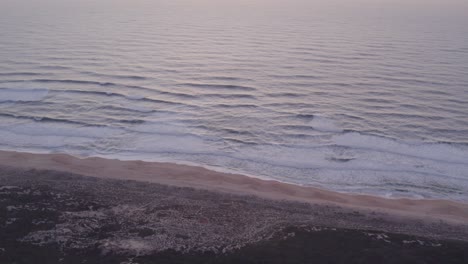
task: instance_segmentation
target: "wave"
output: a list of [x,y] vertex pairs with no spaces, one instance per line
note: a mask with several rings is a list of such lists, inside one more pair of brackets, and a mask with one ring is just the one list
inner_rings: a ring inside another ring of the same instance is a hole
[[[388,157],[389,160],[384,159],[377,163],[377,167],[367,162],[366,157],[362,158],[358,156],[329,156],[330,146],[313,149],[283,148],[253,144],[245,144],[235,139],[228,138],[228,141],[242,143],[247,150],[239,153],[230,154],[225,152],[211,152],[206,143],[201,147],[184,149],[172,148],[166,144],[164,148],[160,149],[150,145],[134,151],[125,151],[121,154],[127,158],[137,157],[155,160],[164,159],[192,162],[203,165],[221,167],[239,173],[275,179],[295,184],[317,186],[341,191],[354,192],[361,190],[367,193],[386,195],[418,196],[430,198],[468,199],[465,195],[468,189],[468,180],[465,175],[461,174],[468,167],[465,163],[456,165],[440,163],[436,166],[444,172],[405,165],[401,166],[400,162],[408,161],[418,163],[418,159],[410,160],[406,157],[401,157],[393,164],[385,164],[398,156]],[[376,155],[381,158],[388,155]],[[384,193],[379,191],[384,189]],[[402,195],[405,191],[407,195]]]
[[41,65],[37,66],[39,69],[54,70],[68,70],[72,69],[71,67],[55,65]]
[[[278,108],[290,108],[295,110],[303,108],[304,109],[312,108],[314,105],[307,103],[267,103],[269,104],[265,104],[261,105],[264,107]],[[303,116],[307,116],[307,114],[303,115],[302,114],[298,114],[297,117],[301,118]]]
[[71,89],[62,90],[60,89],[50,89],[51,92],[62,93],[83,94],[88,94],[98,96],[115,97],[119,97],[124,98],[130,100],[151,100],[142,95],[134,94],[126,94],[114,92],[104,91],[95,91]]
[[[456,144],[412,143],[353,132],[334,132],[327,137],[320,137],[320,143],[309,137],[306,142],[295,145],[287,144],[267,144],[256,140],[253,132],[240,130],[236,128],[221,127],[217,129],[221,136],[211,136],[201,133],[195,133],[187,122],[141,122],[137,119],[110,119],[105,122],[109,126],[95,126],[85,125],[79,122],[70,122],[57,119],[43,119],[38,121],[33,117],[24,117],[36,121],[31,123],[15,122],[17,116],[11,118],[0,124],[0,146],[14,146],[18,149],[41,148],[45,151],[49,148],[71,154],[100,155],[104,154],[114,158],[139,159],[151,161],[162,160],[192,162],[206,166],[216,166],[230,169],[235,172],[271,178],[296,184],[320,186],[343,191],[355,188],[371,193],[383,188],[388,192],[406,192],[427,197],[449,197],[455,195],[459,198],[468,192],[468,147]],[[323,124],[329,130],[329,118],[314,116],[316,124]],[[212,131],[212,128],[199,125],[198,129]],[[292,126],[293,129],[308,129],[309,126]],[[124,125],[112,127],[116,122]]]
[[136,75],[127,75],[109,74],[104,74],[95,72],[83,71],[79,73],[81,73],[90,76],[107,78],[111,78],[129,80],[148,80],[149,78],[144,76]]
[[421,79],[407,78],[396,77],[382,76],[373,76],[372,78],[377,80],[381,80],[386,82],[397,83],[402,83],[414,85],[420,85],[443,86],[447,86],[447,84],[442,82],[426,80]]
[[[460,144],[428,143],[410,143],[382,137],[362,134],[354,131],[347,130],[335,134],[330,137],[330,141],[325,145],[329,153],[356,151],[361,154],[366,153],[382,153],[378,155],[397,155],[406,159],[410,158],[414,159],[451,164],[468,164],[468,147]],[[19,115],[1,113],[0,116],[18,119],[29,119],[37,122],[62,123],[75,125],[96,126],[101,126],[98,124],[94,124],[78,121],[59,118]],[[130,128],[132,132],[141,132],[150,133],[164,129],[170,134],[172,130],[188,129],[191,126],[182,123],[176,127],[168,125],[167,123],[152,123],[143,127],[139,126]],[[225,134],[254,136],[253,132],[231,128],[221,127],[216,130]],[[303,154],[297,153],[307,158],[307,150],[311,151],[325,146],[315,143],[310,143],[313,145],[302,145],[300,149]],[[108,119],[110,123],[118,123],[141,124],[146,123],[142,120],[136,119]],[[283,125],[294,130],[315,130],[315,126],[287,125]],[[331,121],[327,119],[315,116],[312,120],[316,119],[316,122],[326,124],[327,130],[335,131],[334,127],[330,130],[328,126]],[[297,150],[298,146],[277,145],[277,147],[291,148]],[[339,160],[343,157],[335,156],[329,160]],[[210,130],[214,129],[205,126],[205,129]],[[203,126],[198,125],[202,130]],[[269,150],[274,152],[274,148]],[[293,159],[298,161],[297,157]],[[307,165],[306,161],[303,165]],[[218,140],[223,140],[219,137]],[[186,134],[187,132],[181,133]]]
[[124,95],[125,98],[132,100],[142,100],[146,98],[145,96],[141,95],[137,95],[133,94],[135,95]]
[[468,164],[468,149],[466,146],[458,144],[457,145],[440,143],[410,143],[398,141],[391,139],[382,137],[365,135],[356,132],[352,132],[335,136],[333,139],[335,143],[341,146],[357,149],[365,149],[373,151],[378,151],[384,153],[390,153],[408,157],[451,163]]
[[0,83],[21,83],[26,84],[37,83],[41,84],[54,83],[75,84],[95,85],[98,86],[119,86],[115,83],[109,82],[103,82],[84,80],[64,79],[32,79],[27,81],[21,80],[9,80],[1,81]]
[[[179,98],[186,99],[195,99],[199,98],[198,96],[184,93],[178,93],[165,91],[157,90],[155,91],[160,94],[167,95]],[[153,89],[152,91],[154,91]]]
[[254,100],[258,99],[254,96],[249,94],[200,94],[199,96],[200,98],[207,97],[211,98],[230,99],[249,99]]
[[125,111],[143,113],[149,113],[156,112],[156,110],[149,108],[141,106],[131,105],[121,106],[108,105],[104,106],[98,108],[100,109],[104,109],[114,111]]
[[19,77],[28,76],[40,76],[44,75],[43,73],[29,72],[10,72],[6,73],[0,73],[0,76],[2,77],[6,77],[21,76]]
[[137,119],[110,119],[108,118],[109,121],[114,122],[122,123],[126,124],[130,124],[134,125],[137,124],[141,124],[145,123],[145,120]]
[[[179,99],[195,99],[200,98],[196,95],[160,90],[142,86],[128,85],[110,82],[103,82],[84,80],[62,79],[34,79],[29,81],[17,80],[8,80],[0,81],[0,85],[13,85],[19,88],[39,86],[49,83],[54,83],[75,84],[108,87],[123,88],[130,91],[130,93],[107,91],[77,89],[49,89],[50,91],[59,92],[78,93],[111,96],[123,96],[131,100],[152,100],[149,98],[145,98],[146,96],[139,94],[135,94],[135,91],[140,91],[145,94],[152,94],[170,96]],[[162,102],[166,100],[152,99],[156,102]],[[174,102],[167,101],[168,104],[178,104]]]
[[220,90],[239,91],[256,91],[257,89],[252,87],[246,86],[235,85],[225,84],[210,84],[190,83],[182,83],[184,84],[179,84],[179,86],[186,86],[190,87],[206,89],[213,90]]
[[[25,115],[6,113],[0,113],[0,117],[12,118],[16,120],[20,119],[21,120],[31,120],[37,123],[55,123],[68,124],[84,126],[95,127],[106,127],[106,124],[118,123],[127,124],[142,124],[146,122],[141,119],[129,119],[111,118],[109,117],[104,119],[103,123],[91,123],[83,121],[64,118],[52,117],[43,116]],[[138,110],[133,110],[136,111]]]
[[111,149],[116,149],[115,145],[119,142],[114,140],[122,131],[106,127],[92,126],[83,126],[74,124],[54,123],[24,123],[8,122],[7,124],[3,123],[0,126],[0,145],[4,149],[17,150],[24,150],[32,152],[39,152],[46,153],[55,152],[68,153],[76,155],[95,155],[99,152],[105,152]]
[[291,80],[316,80],[323,79],[323,77],[310,75],[297,75],[292,74],[294,75],[267,75],[272,78]]
[[304,131],[315,130],[313,126],[309,125],[289,125],[287,124],[283,125],[284,124],[276,126],[280,131],[285,130],[300,130]]
[[78,84],[89,84],[103,86],[116,86],[117,84],[110,82],[103,82],[93,81],[83,80],[63,79],[34,79],[30,81],[32,82],[45,83],[59,83]]
[[251,79],[247,78],[223,76],[205,76],[207,77],[202,77],[196,78],[196,80],[200,80],[217,81],[236,81],[243,82],[254,81]]
[[56,118],[40,116],[23,115],[4,113],[0,113],[0,116],[3,117],[18,119],[26,119],[31,120],[37,122],[45,122],[52,123],[56,122],[60,123],[73,124],[84,125],[89,126],[94,125],[89,123],[84,122],[61,118]]
[[330,132],[337,133],[342,132],[342,129],[338,127],[335,121],[331,119],[324,117],[315,115],[311,121],[310,120],[309,125],[315,129],[315,130],[325,132]]
[[40,101],[47,97],[49,91],[48,89],[40,88],[21,89],[9,88],[0,88],[0,102],[25,102]]
[[122,79],[137,80],[148,80],[149,78],[147,77],[135,75],[110,75],[109,77],[118,79]]
[[182,106],[193,106],[180,102],[178,102],[160,99],[151,98],[144,95],[138,94],[127,94],[115,92],[101,91],[91,91],[87,90],[69,89],[65,90],[55,89],[50,89],[51,92],[66,93],[85,94],[89,94],[97,96],[114,97],[118,97],[133,101],[141,101],[162,104]]
[[362,98],[364,99],[360,99],[359,101],[371,103],[386,104],[398,104],[398,102],[393,100],[378,98]]
[[305,94],[295,93],[291,93],[284,92],[280,93],[270,93],[266,94],[267,96],[275,98],[281,97],[292,98],[303,97],[304,95]]
[[258,108],[258,106],[253,104],[232,104],[234,105],[226,104],[215,104],[217,105],[213,105],[213,107],[218,108]]
[[239,143],[244,145],[248,145],[255,146],[260,144],[258,142],[245,140],[234,138],[227,137],[223,137],[224,141],[228,142]]
[[294,116],[299,119],[304,119],[309,120],[314,118],[316,116],[313,114],[298,114]]

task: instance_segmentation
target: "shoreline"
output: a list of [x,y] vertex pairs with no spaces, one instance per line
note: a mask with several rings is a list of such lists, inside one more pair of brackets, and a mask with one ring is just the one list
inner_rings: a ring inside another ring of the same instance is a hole
[[334,205],[354,209],[372,210],[403,217],[410,217],[428,220],[442,220],[453,223],[467,224],[468,220],[468,204],[456,201],[400,198],[392,199],[368,195],[340,193],[312,187],[308,187],[250,177],[244,175],[219,172],[200,167],[170,163],[135,161],[126,161],[96,157],[80,158],[65,154],[38,154],[9,151],[0,151],[0,165],[25,169],[49,170],[73,173],[81,175],[108,179],[131,180],[154,183],[179,187],[188,187],[218,192],[242,195],[251,195],[266,199],[302,202],[313,204]]
[[468,225],[456,225],[441,221],[424,221],[420,219],[402,218],[373,211],[362,211],[335,206],[283,201],[190,188],[183,188],[141,181],[100,178],[49,170],[34,170],[0,166],[0,224],[0,233],[5,234],[0,241],[0,263],[7,263],[126,263],[282,263],[309,263],[311,258],[318,263],[373,263],[378,255],[381,263],[412,263],[416,261],[440,263],[463,263],[467,256],[468,234]]

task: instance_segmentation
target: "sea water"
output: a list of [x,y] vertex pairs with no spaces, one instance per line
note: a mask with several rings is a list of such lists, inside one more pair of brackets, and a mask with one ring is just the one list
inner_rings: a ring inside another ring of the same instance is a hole
[[363,193],[393,197],[430,198],[468,201],[468,5],[466,1],[320,0],[303,1],[155,0],[98,0],[94,1],[50,0],[0,0],[0,149],[42,153],[66,153],[79,156],[96,156],[129,160],[165,161],[185,163],[307,186],[315,186],[343,192]]

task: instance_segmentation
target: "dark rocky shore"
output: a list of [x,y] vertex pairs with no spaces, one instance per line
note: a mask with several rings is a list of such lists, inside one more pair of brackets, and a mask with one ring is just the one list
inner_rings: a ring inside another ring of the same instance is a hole
[[101,179],[51,171],[23,170],[2,167],[0,171],[0,263],[188,263],[468,263],[468,227],[464,225],[453,225],[440,221],[425,221],[407,218],[398,218],[375,212],[345,209],[334,206],[306,204],[266,200],[249,196],[239,196],[186,188],[173,187],[143,182]]

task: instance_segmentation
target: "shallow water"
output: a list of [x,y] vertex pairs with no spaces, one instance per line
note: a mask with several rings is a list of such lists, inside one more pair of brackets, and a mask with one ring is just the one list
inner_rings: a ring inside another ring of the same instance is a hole
[[0,7],[0,149],[36,152],[62,152],[76,155],[190,163],[303,185],[319,186],[338,191],[376,194],[392,197],[439,198],[468,201],[468,38],[468,5],[461,1],[400,2],[385,0],[379,2],[359,1],[219,1],[65,1],[43,0],[33,2],[2,0]]

